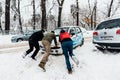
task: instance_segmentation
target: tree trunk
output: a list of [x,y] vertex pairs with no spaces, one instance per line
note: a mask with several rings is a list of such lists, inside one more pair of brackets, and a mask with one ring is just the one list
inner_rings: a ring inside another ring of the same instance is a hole
[[58,12],[58,19],[57,26],[60,27],[61,27],[61,21],[62,9],[64,1],[65,0],[61,0],[61,2],[58,0],[57,1],[59,5]]
[[77,14],[76,12],[77,16],[76,25],[79,26],[79,7],[78,0],[76,0],[77,8]]
[[36,21],[35,20],[35,0],[33,0],[33,30],[35,30]]
[[58,15],[59,13],[58,18],[58,25],[56,26],[61,27],[61,19],[62,9],[63,8],[59,7],[59,10]]
[[107,18],[108,17],[112,16],[111,15],[111,11],[113,3],[113,0],[111,0],[110,6],[109,6]]
[[46,16],[46,0],[41,0],[41,6],[42,16],[41,25],[41,29],[47,29]]
[[20,9],[20,0],[18,0],[18,9],[19,21],[20,28],[20,32],[23,33],[22,26],[21,16]]
[[97,17],[97,0],[95,3],[94,14],[94,29],[96,27]]
[[8,34],[9,34],[10,26],[10,0],[6,0],[5,7],[5,33]]
[[1,16],[0,18],[0,28],[1,32],[3,32],[1,22]]

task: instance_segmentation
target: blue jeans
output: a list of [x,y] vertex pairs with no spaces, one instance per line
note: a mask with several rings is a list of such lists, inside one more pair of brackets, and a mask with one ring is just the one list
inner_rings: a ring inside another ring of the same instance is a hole
[[73,51],[73,42],[71,41],[65,41],[61,43],[62,48],[64,56],[65,56],[65,59],[68,71],[69,70],[71,70],[71,65],[69,59],[69,54],[72,58],[73,54],[74,56]]

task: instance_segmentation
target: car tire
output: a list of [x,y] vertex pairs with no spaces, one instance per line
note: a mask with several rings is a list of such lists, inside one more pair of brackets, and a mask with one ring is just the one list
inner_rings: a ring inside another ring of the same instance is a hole
[[96,46],[97,49],[103,53],[106,53],[106,49],[104,49],[100,47],[98,47]]
[[23,41],[23,39],[17,39],[17,42],[19,42]]
[[84,43],[84,39],[83,37],[82,43],[80,45],[81,47]]

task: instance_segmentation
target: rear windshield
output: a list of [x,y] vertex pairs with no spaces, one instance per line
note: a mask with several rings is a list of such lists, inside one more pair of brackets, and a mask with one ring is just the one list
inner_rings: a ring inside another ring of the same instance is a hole
[[57,36],[61,33],[60,32],[62,29],[68,32],[69,27],[68,29],[68,27],[61,27],[63,28],[58,28],[54,30],[54,31]]
[[115,28],[120,27],[120,19],[114,19],[112,20],[105,21],[101,23],[100,23],[96,29],[97,30],[104,29],[105,28],[106,29],[111,28]]

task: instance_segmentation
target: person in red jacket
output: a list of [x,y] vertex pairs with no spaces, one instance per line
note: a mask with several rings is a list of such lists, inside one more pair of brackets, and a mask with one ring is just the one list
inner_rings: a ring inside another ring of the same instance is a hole
[[73,53],[73,42],[69,33],[63,30],[60,31],[59,40],[61,43],[62,48],[64,56],[65,56],[66,63],[69,75],[70,73],[71,75],[72,71],[71,65],[69,59],[69,54],[70,56],[73,60],[74,61],[78,63],[76,64],[79,64],[77,59],[77,61],[75,61],[75,55]]

